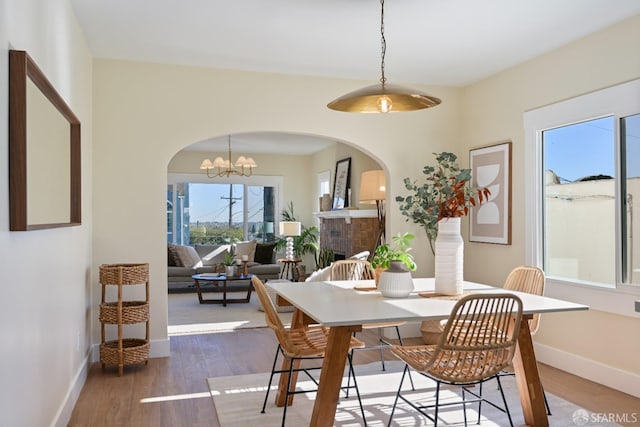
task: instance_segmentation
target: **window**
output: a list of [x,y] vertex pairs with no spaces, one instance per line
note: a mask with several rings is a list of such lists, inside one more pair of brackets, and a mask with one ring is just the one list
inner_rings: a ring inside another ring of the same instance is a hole
[[524,116],[526,139],[525,161],[526,201],[526,251],[527,263],[542,267],[547,275],[549,295],[588,304],[596,309],[625,314],[633,311],[633,295],[629,301],[628,293],[640,294],[640,240],[634,231],[640,228],[640,212],[634,212],[633,202],[640,199],[640,80],[609,88],[527,112]]
[[275,239],[274,227],[279,180],[277,176],[264,179],[253,177],[248,181],[237,182],[233,181],[221,182],[203,181],[203,176],[195,175],[170,174],[167,195],[167,241],[179,244],[216,244],[255,239],[266,243]]

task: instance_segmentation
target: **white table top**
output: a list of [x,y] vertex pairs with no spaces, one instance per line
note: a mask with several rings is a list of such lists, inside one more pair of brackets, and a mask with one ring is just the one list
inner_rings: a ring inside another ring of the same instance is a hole
[[[374,281],[347,281],[288,283],[266,283],[276,292],[317,322],[327,326],[340,326],[393,321],[409,321],[432,320],[448,318],[456,300],[419,297],[418,292],[434,291],[434,278],[414,278],[414,292],[407,298],[385,298],[377,291],[358,291],[353,289],[354,286],[374,286]],[[519,296],[523,303],[523,314],[584,310],[588,310],[588,306],[550,298],[506,290],[472,282],[464,281],[465,292],[508,292]]]

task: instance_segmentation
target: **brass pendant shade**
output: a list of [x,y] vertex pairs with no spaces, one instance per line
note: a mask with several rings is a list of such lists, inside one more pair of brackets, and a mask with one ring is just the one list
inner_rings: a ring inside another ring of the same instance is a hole
[[362,88],[342,96],[327,104],[328,108],[339,111],[362,113],[381,113],[414,111],[432,107],[441,103],[440,99],[419,91],[405,88],[401,86],[386,84],[385,70],[386,40],[384,32],[384,0],[380,0],[381,8],[380,26],[381,40],[381,76],[380,83]]
[[344,95],[329,103],[327,107],[334,110],[346,112],[371,113],[392,112],[400,112],[413,111],[432,107],[441,103],[440,99],[417,90],[405,88],[397,85],[383,84],[375,84],[357,90]]

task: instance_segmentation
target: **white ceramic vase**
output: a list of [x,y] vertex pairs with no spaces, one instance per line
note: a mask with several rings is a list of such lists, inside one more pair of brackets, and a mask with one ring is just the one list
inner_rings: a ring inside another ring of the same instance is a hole
[[450,295],[459,295],[463,293],[463,259],[464,243],[460,231],[461,218],[444,218],[438,222],[438,233],[435,244],[435,291],[437,294]]
[[227,277],[233,277],[235,272],[235,266],[226,266],[225,268],[225,272]]
[[407,298],[414,288],[411,273],[411,272],[406,269],[402,261],[391,261],[389,269],[383,271],[381,274],[377,285],[378,289],[384,297],[395,298]]

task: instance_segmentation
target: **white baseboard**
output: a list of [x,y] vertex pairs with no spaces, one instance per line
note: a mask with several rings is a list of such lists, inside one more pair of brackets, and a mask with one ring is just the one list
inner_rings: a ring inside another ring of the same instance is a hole
[[56,414],[50,426],[61,427],[67,426],[76,403],[87,378],[88,372],[88,366],[89,354],[87,354],[81,364],[72,381],[63,401]]
[[566,352],[543,344],[534,343],[536,359],[540,362],[592,381],[634,396],[640,398],[640,375],[632,372],[626,371],[571,353]]
[[[169,357],[170,353],[170,344],[169,337],[165,339],[157,340],[151,340],[150,345],[149,357],[154,358]],[[99,343],[92,345],[91,358],[91,362],[94,363],[100,361],[100,355],[99,351],[100,345]]]

